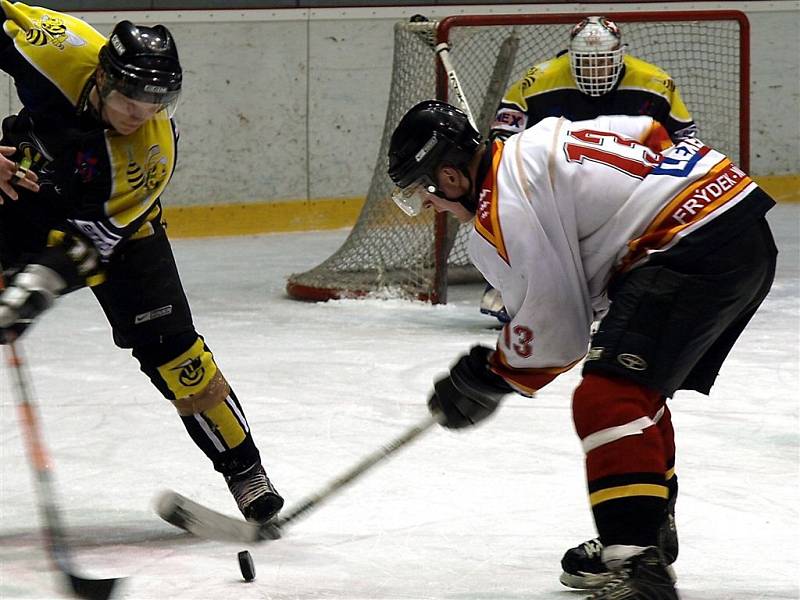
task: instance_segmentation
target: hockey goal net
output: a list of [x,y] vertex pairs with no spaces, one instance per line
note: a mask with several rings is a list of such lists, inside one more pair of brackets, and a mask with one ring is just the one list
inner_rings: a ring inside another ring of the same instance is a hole
[[[380,149],[364,207],[348,238],[332,256],[310,271],[289,276],[287,293],[297,299],[314,301],[371,295],[414,298],[439,303],[446,303],[448,283],[481,280],[467,258],[466,241],[472,225],[458,226],[452,218],[427,211],[415,218],[406,217],[388,197],[393,185],[386,174],[388,142],[396,124],[410,107],[426,98],[448,99],[448,77],[432,50],[438,42],[448,42],[452,64],[479,128],[486,134],[504,90],[534,64],[546,60],[565,49],[570,28],[584,16],[578,13],[550,15],[467,15],[448,17],[440,21],[402,22],[395,24],[393,69],[388,107]],[[748,164],[749,25],[745,15],[737,11],[696,11],[688,12],[631,12],[606,15],[621,25],[623,40],[631,54],[658,65],[671,74],[699,129],[699,138],[733,157],[746,171]]]

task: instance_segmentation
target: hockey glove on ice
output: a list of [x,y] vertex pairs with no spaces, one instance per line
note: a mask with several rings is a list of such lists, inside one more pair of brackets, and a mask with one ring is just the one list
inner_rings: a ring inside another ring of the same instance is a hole
[[37,264],[32,264],[13,278],[11,285],[0,293],[0,344],[5,344],[17,338],[31,325],[35,318],[51,306],[54,300],[65,287],[65,282],[58,273],[47,267]]
[[482,346],[474,346],[468,354],[462,355],[452,368],[449,374],[434,382],[434,391],[428,401],[428,407],[433,414],[441,413],[442,417],[442,425],[447,428],[457,429],[471,426],[486,418],[494,412],[503,396],[513,391],[504,379],[490,371],[488,361],[492,349]]

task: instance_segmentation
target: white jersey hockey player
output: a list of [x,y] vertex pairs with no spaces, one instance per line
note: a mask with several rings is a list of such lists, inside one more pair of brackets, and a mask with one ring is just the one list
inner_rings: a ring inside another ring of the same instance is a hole
[[[683,238],[742,201],[758,186],[726,157],[692,137],[660,153],[671,144],[665,130],[649,117],[604,116],[590,121],[571,122],[561,118],[547,118],[528,131],[491,146],[492,163],[478,194],[475,229],[469,243],[469,257],[494,287],[501,289],[512,321],[499,339],[500,361],[514,369],[508,379],[526,393],[536,390],[553,371],[569,368],[586,354],[591,323],[608,310],[607,286],[611,278],[675,246]],[[535,369],[546,369],[544,379]]]
[[[492,414],[505,394],[515,390],[528,396],[585,358],[582,379],[572,398],[573,420],[585,452],[589,497],[599,535],[599,553],[609,575],[608,585],[590,597],[595,599],[668,600],[678,598],[668,566],[678,554],[673,515],[677,488],[674,470],[675,443],[667,401],[679,388],[708,393],[728,352],[771,288],[777,251],[764,216],[775,202],[723,154],[692,138],[673,145],[665,129],[650,117],[608,116],[577,122],[552,117],[505,141],[483,142],[462,111],[444,103],[428,100],[412,108],[399,123],[389,146],[389,174],[397,186],[392,198],[411,216],[425,207],[451,212],[463,222],[475,219],[468,252],[478,269],[502,294],[511,319],[502,329],[495,349],[476,346],[457,360],[447,376],[435,382],[428,407],[442,414],[445,428],[467,427]],[[600,320],[597,332],[590,337],[591,323]]]

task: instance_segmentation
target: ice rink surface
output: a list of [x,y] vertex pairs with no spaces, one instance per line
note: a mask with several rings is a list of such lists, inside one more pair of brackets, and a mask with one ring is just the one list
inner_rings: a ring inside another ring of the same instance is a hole
[[[245,547],[197,540],[162,523],[151,508],[156,492],[171,487],[222,511],[237,513],[223,480],[190,441],[170,403],[159,396],[127,352],[113,346],[108,327],[90,292],[83,290],[60,300],[23,341],[53,460],[61,505],[80,570],[93,577],[129,576],[117,597],[135,599],[322,599],[563,600],[584,597],[558,584],[563,550],[594,535],[584,481],[582,452],[571,423],[570,400],[580,369],[561,376],[532,399],[509,397],[493,419],[471,430],[455,433],[436,428],[289,529],[283,540],[248,547],[256,563],[257,579],[249,584],[241,580],[235,555]],[[179,241],[173,244],[198,326],[244,406],[270,476],[291,506],[423,417],[431,380],[474,343],[494,344],[492,322],[478,313],[479,286],[455,289],[447,306],[377,299],[309,304],[289,300],[283,291],[287,274],[314,266],[339,246],[347,231]],[[777,279],[770,296],[730,356],[710,397],[680,391],[671,403],[678,444],[677,469],[682,487],[676,513],[682,549],[676,567],[683,600],[797,599],[800,595],[800,353],[800,205],[780,205],[769,214],[781,252]],[[43,551],[32,482],[16,417],[9,370],[4,363],[0,377],[0,593],[1,599],[65,597]]]

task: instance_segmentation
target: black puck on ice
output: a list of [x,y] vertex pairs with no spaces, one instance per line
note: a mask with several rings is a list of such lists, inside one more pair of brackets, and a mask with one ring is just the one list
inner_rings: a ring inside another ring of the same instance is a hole
[[255,569],[253,559],[248,551],[245,550],[238,553],[238,558],[240,569],[242,576],[246,582],[252,582],[255,578]]

